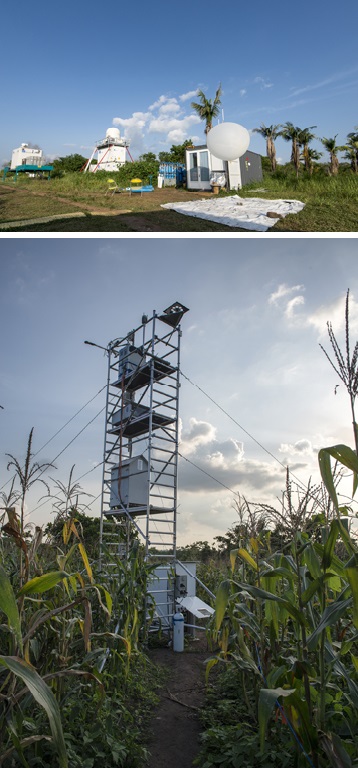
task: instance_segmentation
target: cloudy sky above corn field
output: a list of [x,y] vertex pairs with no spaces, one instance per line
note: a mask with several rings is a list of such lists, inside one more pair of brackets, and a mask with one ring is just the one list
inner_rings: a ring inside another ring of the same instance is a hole
[[[23,461],[30,428],[34,426],[34,450],[37,462],[55,462],[56,467],[42,477],[66,482],[72,465],[83,490],[97,497],[101,488],[101,467],[92,470],[103,458],[104,416],[103,412],[107,366],[104,352],[83,344],[86,339],[102,345],[140,325],[142,313],[160,312],[176,300],[191,309],[182,319],[182,386],[180,392],[181,436],[179,476],[179,542],[183,544],[223,534],[236,518],[233,508],[234,494],[240,492],[253,502],[275,502],[285,484],[285,468],[288,463],[295,482],[306,484],[310,476],[318,482],[317,451],[321,446],[352,442],[348,395],[319,346],[320,342],[330,354],[326,322],[331,321],[339,343],[344,348],[344,313],[346,292],[349,287],[352,342],[358,338],[358,287],[356,241],[348,238],[312,239],[134,239],[10,239],[0,242],[0,330],[2,354],[0,368],[0,487],[8,492],[11,473],[6,470],[6,452]],[[47,491],[38,481],[29,495],[28,520],[40,524],[49,519],[51,504],[38,498]],[[99,499],[91,507],[92,516],[99,514]]]
[[[317,0],[307,9],[280,0],[272,7],[260,0],[253,5],[235,0],[175,3],[159,0],[148,3],[137,0],[129,4],[115,3],[102,6],[92,0],[63,1],[60,6],[35,0],[31,4],[6,2],[2,11],[2,56],[8,65],[1,85],[2,125],[0,144],[0,162],[10,160],[12,150],[24,142],[39,145],[48,159],[75,153],[89,156],[97,140],[104,137],[107,128],[114,125],[130,140],[132,156],[136,159],[142,152],[166,150],[190,137],[197,145],[204,142],[204,125],[190,106],[199,88],[212,100],[220,81],[223,89],[222,104],[225,120],[242,123],[249,131],[263,123],[268,126],[290,122],[301,128],[314,126],[313,133],[320,138],[337,136],[337,144],[342,145],[357,122],[356,112],[358,77],[356,50],[357,9],[352,2],[340,4],[339,11],[333,0]],[[285,162],[290,158],[290,146],[280,138],[277,143],[277,157]],[[254,132],[250,149],[265,154],[265,141]],[[311,146],[324,153],[318,138]]]

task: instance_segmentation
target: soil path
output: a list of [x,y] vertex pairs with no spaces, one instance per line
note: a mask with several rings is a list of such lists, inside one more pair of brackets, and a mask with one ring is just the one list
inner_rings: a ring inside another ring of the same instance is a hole
[[211,655],[207,650],[205,641],[200,641],[187,650],[182,653],[176,653],[170,648],[153,649],[149,654],[150,658],[157,664],[165,667],[169,673],[165,684],[160,694],[160,702],[154,713],[149,726],[150,738],[147,747],[150,753],[151,758],[148,766],[152,768],[189,768],[193,766],[193,762],[199,751],[200,746],[199,737],[203,729],[200,723],[198,711],[205,701],[205,660]]

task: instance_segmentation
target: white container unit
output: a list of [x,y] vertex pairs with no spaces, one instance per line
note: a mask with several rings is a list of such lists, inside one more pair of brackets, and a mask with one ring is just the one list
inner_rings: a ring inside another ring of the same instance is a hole
[[[176,640],[181,645],[180,638],[184,630],[189,629],[191,633],[193,628],[197,627],[197,621],[207,621],[214,612],[211,606],[196,596],[196,563],[185,562],[185,566],[175,561],[174,565],[164,564],[155,568],[154,572],[150,578],[148,589],[154,609],[153,630],[157,629],[157,624],[173,633],[173,645],[176,636],[180,637]],[[183,616],[183,621],[178,617],[178,627],[175,622],[176,612]],[[168,618],[172,618],[172,625],[170,626]]]
[[112,425],[113,429],[120,428],[122,422],[129,420],[136,420],[142,417],[147,417],[149,413],[149,407],[139,404],[133,402],[127,404],[121,409],[115,412],[112,417]]
[[133,345],[128,344],[119,350],[118,378],[120,380],[123,376],[126,377],[131,375],[137,368],[145,363],[145,357],[141,351]]
[[122,506],[128,508],[135,506],[144,508],[147,504],[148,474],[148,462],[143,455],[134,457],[123,460],[121,465],[114,466],[111,471],[111,486],[110,505],[111,509]]
[[242,186],[241,179],[240,159],[227,162],[217,158],[209,152],[207,147],[205,145],[186,149],[187,190],[206,190],[210,191],[213,183],[218,182],[224,187],[228,181],[229,189],[238,189]]

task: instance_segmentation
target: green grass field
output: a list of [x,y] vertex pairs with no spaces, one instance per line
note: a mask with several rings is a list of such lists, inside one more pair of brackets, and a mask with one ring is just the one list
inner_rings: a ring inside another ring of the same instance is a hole
[[[162,209],[161,203],[195,200],[205,197],[213,197],[211,193],[189,192],[184,189],[166,188],[142,195],[131,195],[127,192],[107,196],[107,180],[102,176],[69,174],[60,179],[46,180],[20,179],[15,183],[9,179],[0,183],[0,223],[12,223],[6,232],[209,232],[249,232],[200,219],[181,215],[173,211]],[[271,199],[298,199],[306,205],[300,214],[286,216],[266,232],[356,232],[358,228],[358,177],[346,171],[335,178],[317,174],[310,178],[303,174],[298,178],[280,169],[276,175],[265,174],[263,181],[244,187],[239,194],[244,197],[256,196]],[[67,217],[45,222],[31,221],[62,214]]]

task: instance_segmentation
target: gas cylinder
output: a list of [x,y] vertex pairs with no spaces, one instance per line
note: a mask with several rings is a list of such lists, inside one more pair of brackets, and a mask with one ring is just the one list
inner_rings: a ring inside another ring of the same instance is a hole
[[176,612],[173,616],[173,650],[176,652],[183,652],[184,648],[184,615],[180,612]]

